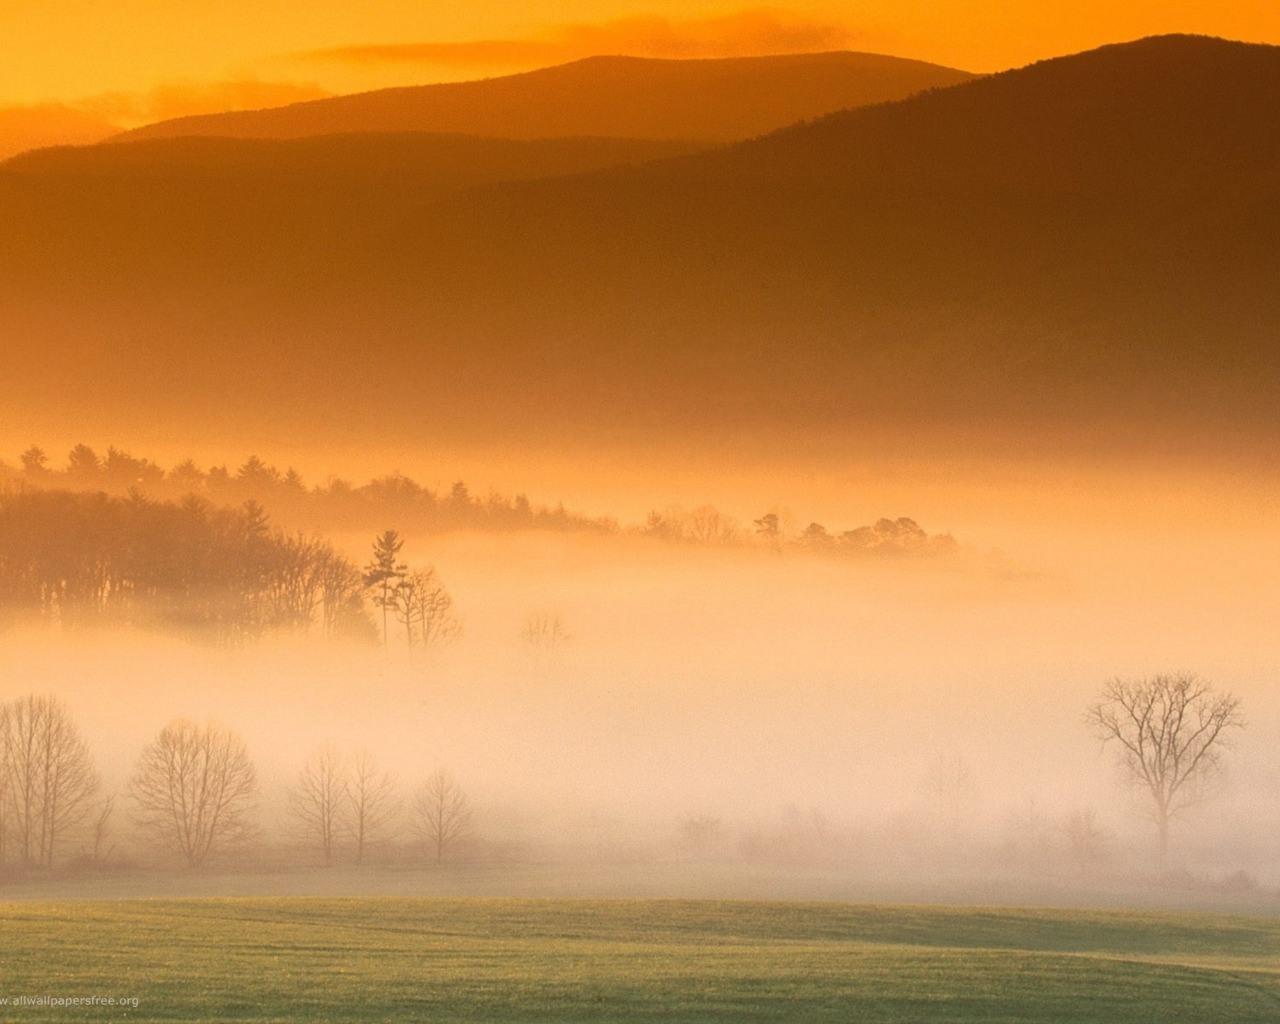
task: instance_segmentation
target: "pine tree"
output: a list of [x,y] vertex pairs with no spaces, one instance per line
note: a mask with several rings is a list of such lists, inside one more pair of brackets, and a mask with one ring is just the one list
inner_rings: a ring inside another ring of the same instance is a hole
[[403,542],[395,530],[387,530],[376,538],[373,545],[373,559],[365,569],[363,577],[364,586],[373,593],[373,603],[382,610],[384,645],[389,643],[389,618],[397,605],[399,590],[408,569],[407,565],[397,560]]

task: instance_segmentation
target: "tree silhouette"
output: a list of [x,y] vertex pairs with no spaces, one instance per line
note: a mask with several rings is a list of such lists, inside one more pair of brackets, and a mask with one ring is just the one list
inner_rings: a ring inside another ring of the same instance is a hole
[[405,629],[407,642],[410,647],[417,645],[429,650],[444,646],[456,640],[461,634],[461,627],[452,609],[453,602],[440,580],[433,566],[423,570],[417,570],[407,573],[398,588],[396,605],[397,617]]
[[102,464],[93,449],[83,444],[79,444],[72,449],[68,456],[67,469],[68,478],[82,485],[90,486],[98,482],[102,469]]
[[361,751],[352,760],[347,782],[347,791],[349,803],[349,829],[355,845],[356,863],[362,864],[370,846],[385,837],[400,810],[401,803],[396,794],[396,784],[391,775],[380,771],[376,759],[369,751]]
[[404,544],[395,530],[386,530],[376,538],[373,545],[373,559],[365,568],[363,580],[366,589],[372,591],[374,604],[382,610],[384,645],[389,643],[389,621],[397,606],[399,589],[407,572],[407,565],[398,561],[398,555]]
[[1103,744],[1114,741],[1119,746],[1119,761],[1129,781],[1147,792],[1158,834],[1160,864],[1166,863],[1170,823],[1176,814],[1204,797],[1206,783],[1219,771],[1229,729],[1243,727],[1239,700],[1231,694],[1216,694],[1210,684],[1191,673],[1176,673],[1132,681],[1113,679],[1104,685],[1097,701],[1088,707],[1084,720],[1095,728]]
[[20,458],[24,473],[30,477],[41,477],[47,475],[50,471],[48,467],[48,459],[45,451],[37,446],[32,446],[23,452]]
[[319,621],[326,635],[373,639],[374,628],[364,611],[363,584],[359,571],[324,541],[272,530],[262,507],[251,501],[238,510],[218,509],[192,493],[177,502],[153,501],[134,488],[126,499],[93,493],[31,490],[0,494],[0,609],[13,617],[30,616],[70,627],[107,620],[122,625],[162,626],[224,643],[250,641],[266,630],[306,631]]
[[416,827],[438,864],[442,861],[447,848],[470,835],[472,817],[467,797],[451,774],[442,768],[436,770],[415,793],[414,808],[417,820]]
[[781,549],[781,527],[779,515],[770,511],[758,519],[753,521],[756,535],[770,550],[777,551]]
[[59,844],[85,817],[99,781],[87,748],[65,705],[54,697],[31,695],[0,705],[0,864],[9,856],[25,867],[52,867]]
[[244,840],[254,832],[250,818],[257,785],[256,772],[242,740],[227,728],[210,722],[202,727],[187,719],[177,719],[167,725],[145,749],[130,781],[130,791],[138,807],[138,824],[159,843],[180,853],[189,866],[200,866],[213,851]]
[[350,831],[350,778],[341,754],[333,743],[327,743],[307,759],[290,794],[290,809],[299,831],[304,839],[317,845],[323,853],[326,864],[331,864],[337,840]]
[[554,662],[572,639],[561,615],[539,611],[530,615],[526,620],[520,632],[520,639],[539,667],[543,667]]

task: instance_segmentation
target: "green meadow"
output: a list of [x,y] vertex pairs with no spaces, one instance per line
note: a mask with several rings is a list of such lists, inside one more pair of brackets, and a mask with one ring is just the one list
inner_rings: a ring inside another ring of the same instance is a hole
[[[1280,1020],[1280,919],[1196,914],[874,906],[755,902],[287,898],[0,903],[0,1020],[663,1022],[723,1021],[944,1022],[1269,1022]],[[137,998],[139,1006],[16,1005],[20,998]]]

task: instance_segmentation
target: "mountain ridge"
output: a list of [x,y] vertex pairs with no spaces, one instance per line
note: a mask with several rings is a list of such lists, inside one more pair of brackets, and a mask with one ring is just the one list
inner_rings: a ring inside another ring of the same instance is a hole
[[[723,148],[561,178],[484,184],[444,198],[364,189],[338,207],[322,181],[304,195],[284,190],[267,205],[219,206],[192,192],[160,211],[128,183],[64,217],[56,231],[10,196],[16,230],[0,244],[0,307],[13,311],[26,294],[52,297],[20,321],[62,352],[63,366],[89,363],[127,393],[180,380],[192,408],[234,401],[237,415],[363,434],[359,410],[382,409],[383,426],[409,436],[579,434],[619,428],[655,440],[674,432],[720,431],[748,437],[982,423],[999,430],[1107,431],[1123,420],[1155,430],[1243,432],[1277,443],[1273,396],[1280,388],[1280,134],[1270,113],[1280,105],[1280,49],[1177,36],[1108,48],[842,115]],[[47,265],[19,294],[23,216]],[[45,188],[55,214],[78,191],[8,172],[27,198]],[[69,342],[73,329],[98,340],[100,358]],[[231,352],[222,370],[204,355],[215,344]],[[106,295],[95,318],[72,301]]]
[[196,134],[230,135],[240,137],[296,137],[346,131],[429,131],[517,138],[568,136],[681,139],[723,142],[749,137],[796,121],[846,107],[898,98],[927,88],[969,80],[969,73],[924,62],[875,54],[836,51],[820,54],[684,60],[616,56],[594,57],[518,74],[465,82],[401,87],[312,101],[258,111],[193,116],[150,124],[113,137],[112,142]]

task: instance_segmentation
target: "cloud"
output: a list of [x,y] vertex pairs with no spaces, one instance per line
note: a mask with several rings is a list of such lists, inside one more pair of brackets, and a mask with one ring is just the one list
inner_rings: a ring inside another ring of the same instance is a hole
[[74,102],[77,109],[119,124],[136,125],[191,115],[266,108],[322,98],[332,94],[311,83],[275,82],[248,79],[205,83],[167,83],[142,93],[107,93]]
[[558,63],[601,54],[675,58],[711,58],[849,49],[856,34],[844,24],[804,17],[773,9],[752,9],[726,15],[699,19],[673,19],[655,16],[632,17],[601,23],[560,24],[532,38],[336,47],[294,55],[301,60],[345,63],[358,66],[401,64],[449,66],[525,66]]

